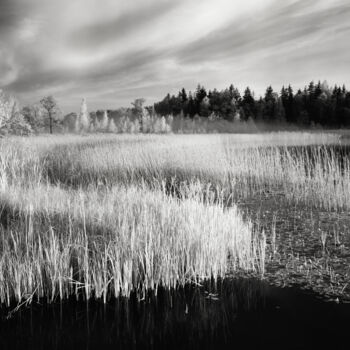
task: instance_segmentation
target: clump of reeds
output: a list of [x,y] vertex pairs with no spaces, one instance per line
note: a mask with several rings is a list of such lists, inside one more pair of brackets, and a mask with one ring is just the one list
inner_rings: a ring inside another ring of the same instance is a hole
[[20,301],[27,298],[47,298],[50,302],[58,298],[63,299],[71,295],[82,295],[87,299],[93,296],[107,301],[110,297],[127,296],[135,290],[141,298],[148,289],[157,290],[158,286],[173,288],[191,282],[199,283],[206,278],[218,278],[236,270],[259,270],[261,262],[257,266],[257,254],[253,245],[252,226],[249,221],[244,221],[235,206],[228,209],[210,200],[210,196],[201,196],[197,190],[188,189],[182,199],[167,196],[161,187],[158,191],[136,186],[124,187],[114,186],[107,190],[69,191],[50,186],[34,186],[25,190],[12,187],[1,193],[0,208],[2,223],[0,253],[0,301],[9,305],[13,300]]

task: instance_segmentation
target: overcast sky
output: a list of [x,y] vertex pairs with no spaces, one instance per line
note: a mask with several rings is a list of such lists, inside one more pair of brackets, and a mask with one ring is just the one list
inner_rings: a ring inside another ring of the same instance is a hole
[[0,87],[17,95],[22,104],[37,102],[43,95],[54,94],[65,112],[79,110],[81,97],[86,97],[89,109],[129,106],[133,99],[144,96],[149,104],[163,98],[167,92],[176,93],[182,86],[193,91],[199,82],[209,89],[221,89],[232,83],[241,89],[249,85],[259,96],[270,83],[276,89],[290,83],[297,88],[302,87],[311,80],[326,79],[331,85],[335,83],[350,85],[350,0],[340,0],[144,0],[0,0]]

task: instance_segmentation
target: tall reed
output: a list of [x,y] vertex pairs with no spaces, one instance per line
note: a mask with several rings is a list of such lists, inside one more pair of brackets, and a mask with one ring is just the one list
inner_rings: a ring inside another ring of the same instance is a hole
[[14,300],[19,301],[29,297],[46,298],[52,302],[56,297],[63,299],[73,294],[101,298],[106,302],[110,297],[127,296],[135,290],[141,298],[149,289],[157,290],[158,286],[170,288],[193,281],[198,283],[207,278],[224,277],[227,273],[239,270],[250,271],[259,269],[251,222],[243,220],[235,206],[228,209],[188,188],[185,199],[170,197],[161,189],[157,191],[135,186],[125,187],[115,186],[105,190],[69,191],[48,185],[32,187],[25,190],[13,187],[1,193],[0,208],[2,223],[0,253],[0,301],[9,304]]

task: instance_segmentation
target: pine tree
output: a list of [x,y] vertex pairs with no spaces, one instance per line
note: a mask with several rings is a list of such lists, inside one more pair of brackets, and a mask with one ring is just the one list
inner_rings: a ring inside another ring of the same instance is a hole
[[284,86],[282,86],[281,93],[282,94],[280,94],[283,105],[287,113],[288,110],[288,106],[289,108],[288,104],[289,100],[288,91]]
[[179,96],[181,97],[182,104],[183,103],[187,102],[188,98],[187,95],[185,88],[181,88],[183,89],[179,92]]
[[251,91],[249,87],[247,87],[244,92],[243,98],[241,104],[242,107],[244,111],[245,117],[247,119],[250,117],[254,118],[256,117],[255,113],[256,115],[255,101]]
[[200,114],[200,107],[201,103],[203,100],[207,95],[207,93],[204,87],[199,84],[198,84],[195,95],[195,103],[196,109],[195,114]]
[[275,119],[276,99],[276,95],[274,92],[272,87],[270,85],[266,90],[264,100],[263,116],[265,120],[270,121],[274,119]]

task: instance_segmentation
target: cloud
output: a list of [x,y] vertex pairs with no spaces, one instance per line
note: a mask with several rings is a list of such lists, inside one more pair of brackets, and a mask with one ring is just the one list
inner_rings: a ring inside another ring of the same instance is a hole
[[68,111],[78,106],[82,97],[88,97],[90,108],[112,108],[127,104],[135,98],[145,96],[149,103],[162,98],[168,92],[174,93],[182,87],[193,88],[200,82],[211,88],[223,88],[232,82],[242,89],[248,84],[260,94],[269,83],[278,88],[283,84],[291,83],[299,86],[313,79],[327,79],[336,83],[350,83],[350,73],[347,67],[350,59],[350,48],[347,44],[349,27],[350,4],[345,0],[287,0],[283,1],[273,0],[204,0],[200,2],[193,0],[135,0],[128,2],[120,0],[63,0],[59,2],[40,0],[0,0],[0,87],[17,94],[23,103],[35,102],[48,93],[54,94]]
[[155,23],[160,18],[170,12],[181,4],[181,1],[163,2],[155,2],[150,4],[144,3],[136,9],[131,9],[126,12],[119,15],[112,19],[99,21],[96,23],[86,25],[79,28],[70,34],[69,42],[73,47],[81,49],[88,48],[98,49],[102,46],[113,42],[115,43],[119,39],[126,36],[131,36],[136,32],[144,31],[149,26]]
[[[277,48],[296,43],[299,45],[318,38],[326,32],[331,32],[339,28],[349,18],[350,12],[350,4],[321,10],[315,9],[312,12],[303,14],[302,10],[310,9],[311,3],[315,4],[315,1],[303,0],[290,4],[283,2],[277,3],[266,9],[264,13],[257,18],[252,19],[247,16],[241,18],[240,22],[233,22],[223,28],[211,33],[205,37],[196,40],[186,45],[176,53],[177,57],[182,63],[198,61],[214,60],[224,57],[243,57],[251,55],[262,50],[269,51],[271,55],[278,54]],[[291,46],[291,51],[296,48]]]

